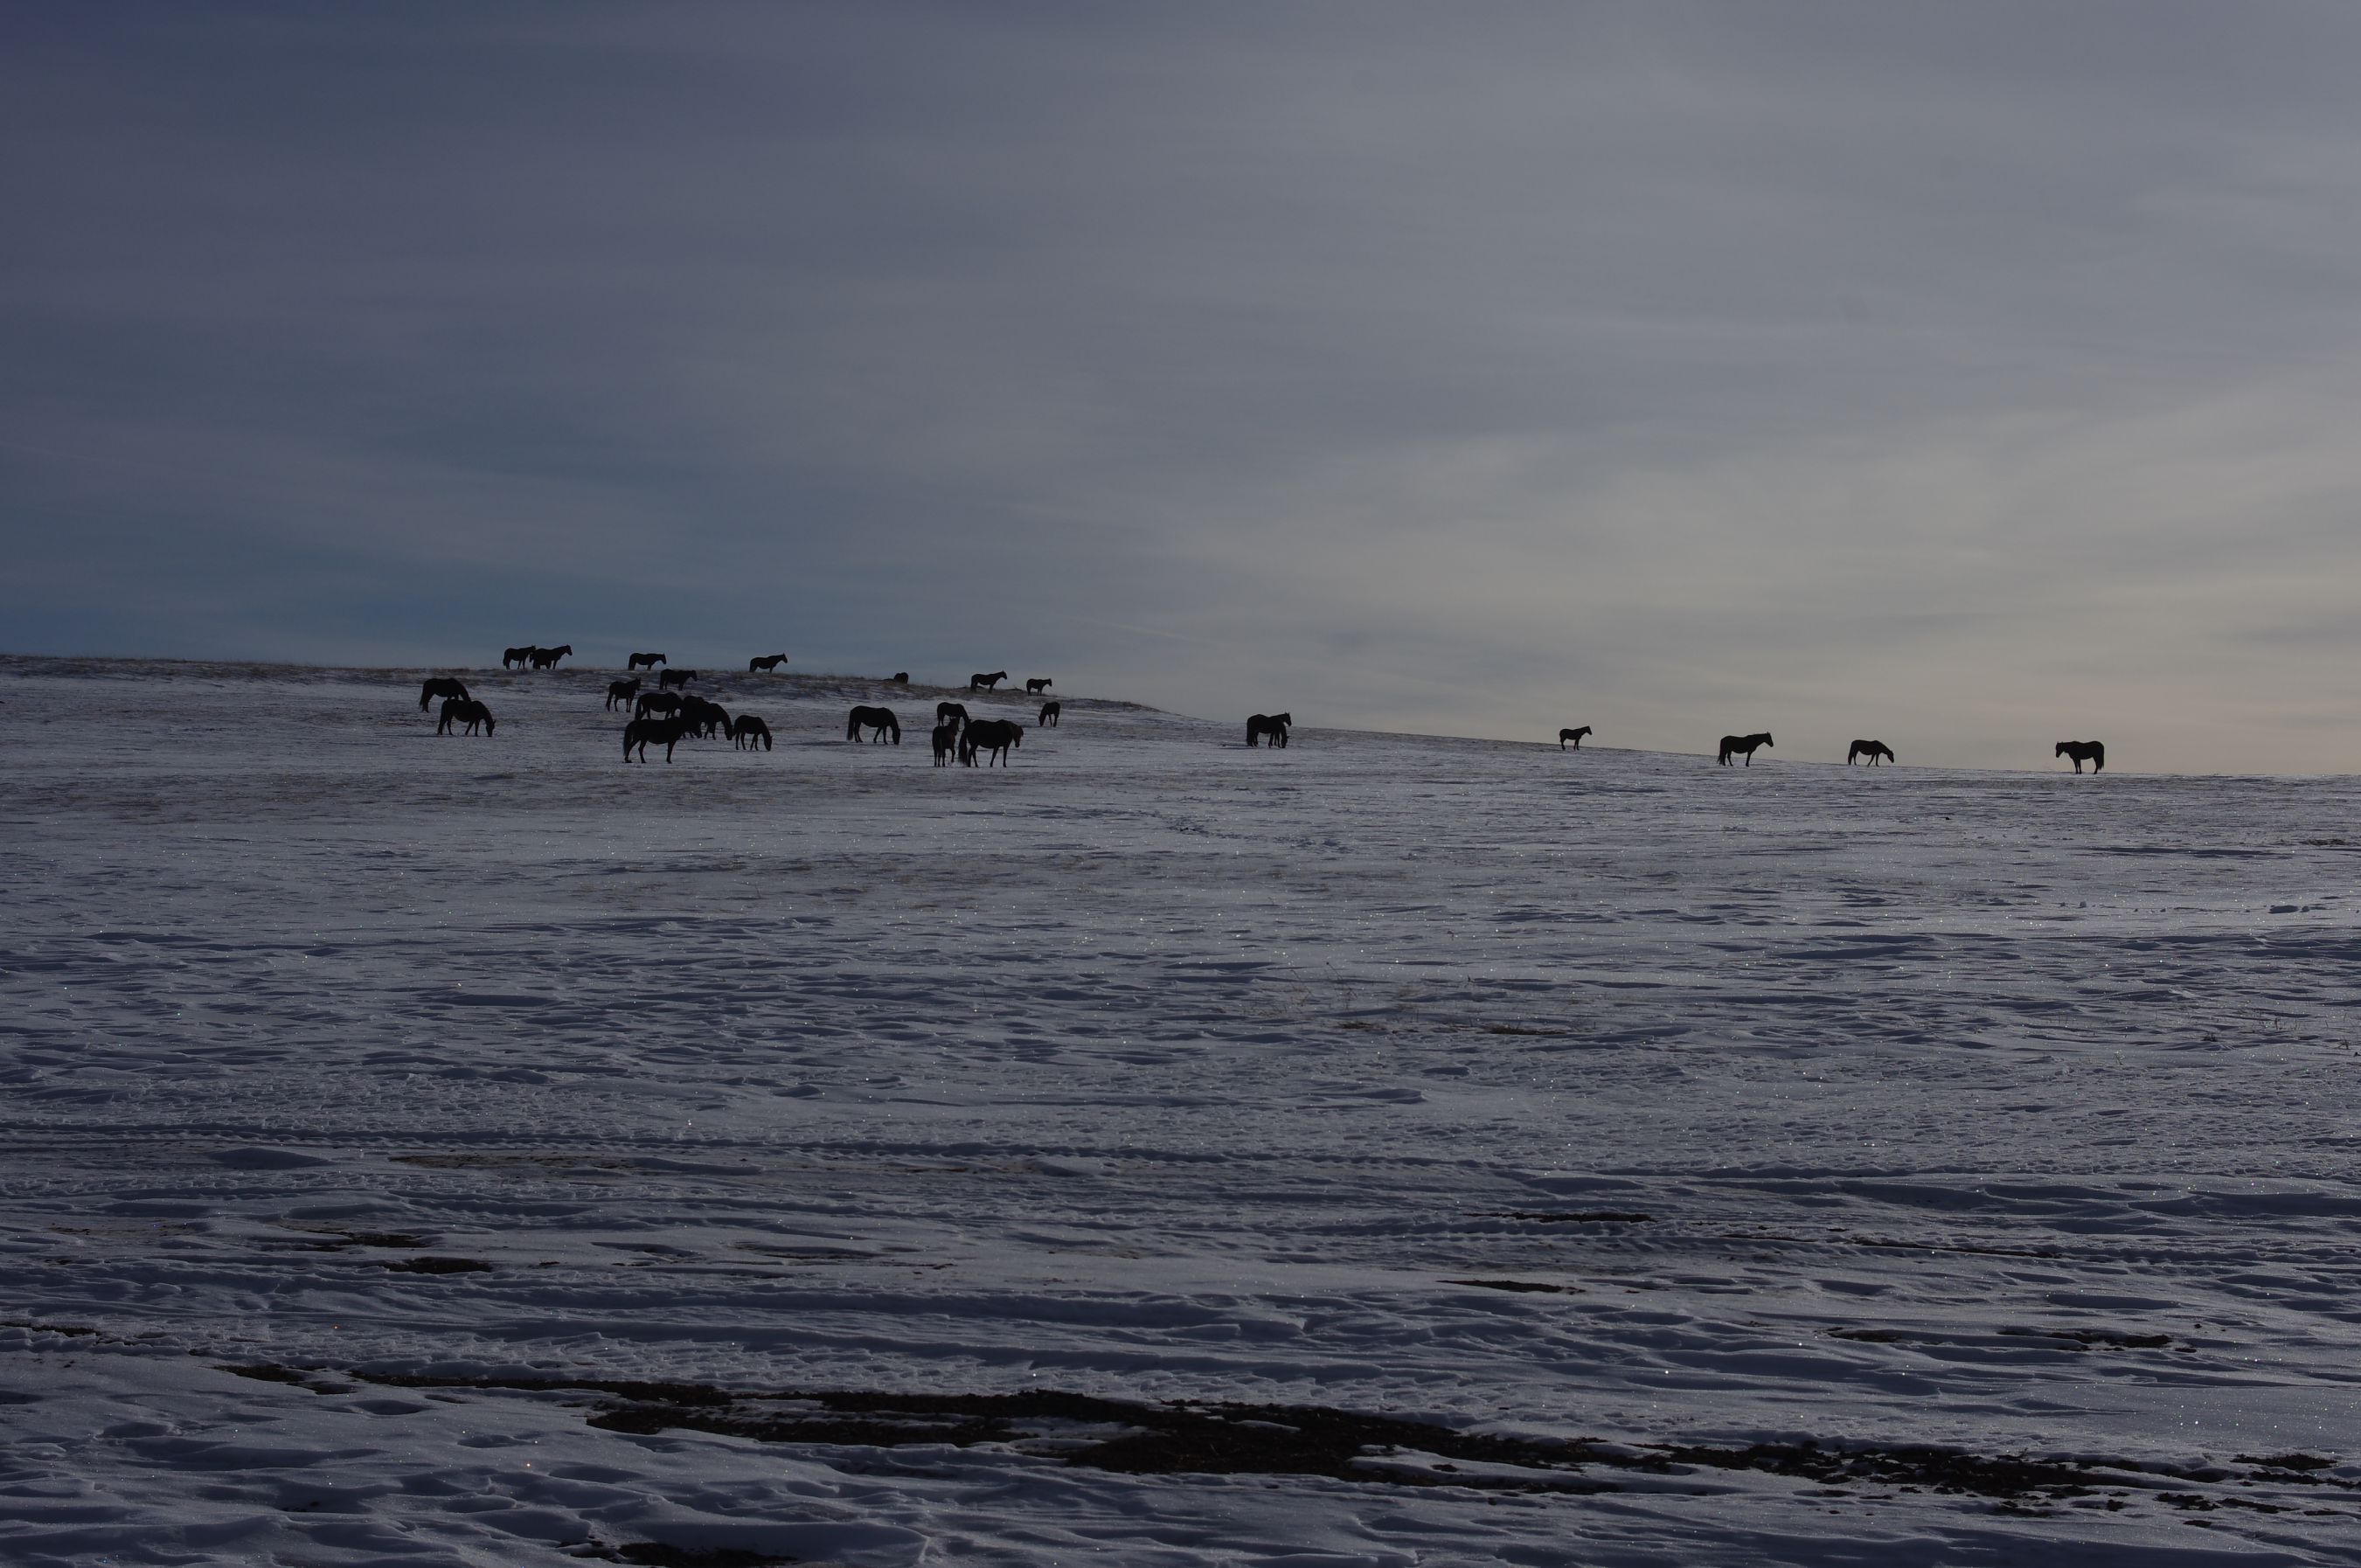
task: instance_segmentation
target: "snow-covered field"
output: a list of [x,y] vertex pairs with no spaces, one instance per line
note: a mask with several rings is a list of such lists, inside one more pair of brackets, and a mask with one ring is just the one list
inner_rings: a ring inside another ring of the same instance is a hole
[[[2354,1563],[2361,1560],[2361,1208],[2353,1121],[2361,790],[2354,782],[1870,770],[1301,729],[1287,751],[1245,750],[1238,728],[1072,697],[1005,771],[932,768],[919,716],[939,694],[786,674],[718,683],[781,737],[773,754],[686,743],[674,765],[623,766],[599,671],[469,678],[500,719],[494,739],[434,738],[411,673],[0,659],[5,1132],[0,1134],[0,1560],[11,1563]],[[899,749],[842,742],[845,707],[886,700],[913,729]]]

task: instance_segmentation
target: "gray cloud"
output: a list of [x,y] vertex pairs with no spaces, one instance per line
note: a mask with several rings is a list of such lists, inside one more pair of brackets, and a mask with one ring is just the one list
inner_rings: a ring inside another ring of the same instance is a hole
[[0,27],[0,523],[13,565],[0,599],[13,647],[477,662],[518,638],[795,651],[799,663],[956,674],[983,663],[1210,715],[1285,705],[1307,720],[1526,737],[1590,721],[1606,742],[1699,748],[1727,729],[1771,726],[1801,756],[1877,732],[1916,760],[2038,764],[2059,736],[2102,732],[2128,766],[2361,767],[2361,707],[2340,619],[2361,565],[2352,511],[2361,129],[2348,93],[2361,22],[2338,7],[1646,5],[1566,8],[909,6],[23,8]]

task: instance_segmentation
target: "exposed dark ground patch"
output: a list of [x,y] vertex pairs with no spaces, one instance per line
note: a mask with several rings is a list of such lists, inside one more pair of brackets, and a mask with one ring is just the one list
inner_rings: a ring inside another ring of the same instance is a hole
[[647,1568],[772,1568],[802,1561],[789,1556],[768,1555],[733,1548],[689,1548],[651,1541],[605,1545],[595,1544],[573,1549],[568,1554],[587,1560],[636,1564]]
[[1477,1217],[1508,1219],[1543,1223],[1615,1223],[1634,1224],[1653,1223],[1654,1216],[1644,1212],[1608,1211],[1510,1211],[1487,1212]]
[[[1148,1404],[1055,1391],[935,1395],[841,1390],[736,1391],[692,1382],[588,1378],[545,1379],[380,1373],[341,1375],[380,1386],[424,1390],[577,1394],[604,1397],[586,1419],[594,1429],[641,1435],[693,1431],[765,1442],[884,1448],[998,1443],[1047,1461],[1124,1474],[1312,1475],[1374,1484],[1582,1495],[1623,1489],[1597,1471],[1650,1476],[1650,1492],[1678,1491],[1664,1484],[1697,1471],[1757,1472],[1829,1487],[1862,1486],[1977,1497],[2010,1507],[2107,1493],[2152,1496],[2177,1508],[2232,1506],[2232,1495],[2166,1491],[2167,1486],[2245,1486],[2259,1482],[2361,1490],[2361,1484],[2319,1474],[2339,1462],[2313,1455],[2241,1456],[2235,1466],[2173,1467],[2124,1460],[1975,1454],[1932,1445],[1851,1445],[1805,1440],[1738,1445],[1627,1443],[1592,1438],[1534,1438],[1467,1431],[1424,1420],[1309,1406],[1196,1401]],[[324,1370],[232,1365],[236,1375],[329,1391]],[[609,1557],[614,1561],[722,1561]]]

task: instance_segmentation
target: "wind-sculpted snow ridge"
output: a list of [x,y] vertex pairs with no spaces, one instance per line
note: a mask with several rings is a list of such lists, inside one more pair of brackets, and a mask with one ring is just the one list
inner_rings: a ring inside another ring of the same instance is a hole
[[830,676],[716,675],[704,690],[771,723],[775,753],[686,741],[674,764],[622,765],[599,670],[467,677],[500,719],[494,738],[434,737],[417,673],[0,659],[8,938],[0,947],[0,1563],[2351,1563],[2361,1531],[2361,1199],[2348,1113],[2356,1051],[2355,783],[1853,769],[1297,729],[1288,751],[1246,751],[1240,728],[1075,698],[1003,769],[932,768],[926,746],[845,745],[843,707],[886,688]]

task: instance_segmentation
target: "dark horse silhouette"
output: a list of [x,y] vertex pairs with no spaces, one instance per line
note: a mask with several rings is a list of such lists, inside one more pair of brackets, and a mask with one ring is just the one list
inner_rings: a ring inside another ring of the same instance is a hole
[[1763,732],[1745,736],[1726,736],[1721,740],[1718,760],[1721,765],[1730,765],[1732,754],[1743,754],[1747,760],[1745,765],[1751,767],[1752,756],[1757,749],[1771,747],[1774,744],[1769,732]]
[[439,697],[467,699],[469,695],[464,684],[455,678],[430,678],[423,681],[419,705],[420,712],[427,711],[433,699]]
[[990,767],[992,756],[998,755],[1004,767],[1007,765],[1010,748],[1021,745],[1024,732],[1020,724],[1005,720],[990,719],[973,722],[967,726],[961,741],[961,762],[975,766],[978,753],[984,755],[983,766]]
[[1579,749],[1581,739],[1592,733],[1592,727],[1586,725],[1578,728],[1560,729],[1558,736],[1562,751],[1565,750],[1567,742],[1571,741],[1574,749]]
[[2083,761],[2089,761],[2092,763],[2092,771],[2094,774],[2103,770],[2104,762],[2104,744],[2097,741],[2061,741],[2057,744],[2054,755],[2072,759],[2076,774],[2081,773]]
[[436,731],[438,735],[455,732],[455,727],[463,727],[466,733],[477,734],[479,725],[483,735],[489,736],[494,732],[494,719],[489,708],[479,701],[456,697],[445,699],[442,706]]
[[668,663],[668,656],[662,652],[634,652],[630,654],[627,663],[627,670],[633,671]]
[[708,738],[719,734],[727,734],[730,724],[730,717],[721,706],[693,695],[684,695],[676,716],[690,727],[692,733]]
[[1037,722],[1038,727],[1059,727],[1061,712],[1060,702],[1051,701],[1042,705]]
[[871,739],[873,743],[883,742],[890,732],[893,744],[899,745],[901,731],[896,716],[888,708],[874,707],[856,706],[849,713],[846,740],[857,740],[862,738],[861,731],[865,729],[877,731]]
[[1027,696],[1038,695],[1052,686],[1053,681],[1049,678],[1028,678],[1025,684]]
[[897,673],[889,678],[891,684],[906,685],[909,684],[910,677],[906,671]]
[[956,702],[944,701],[937,703],[937,723],[951,722],[963,727],[969,721],[969,716],[964,705]]
[[1890,747],[1879,740],[1856,739],[1850,743],[1847,762],[1850,767],[1857,758],[1867,756],[1869,766],[1880,765],[1880,760],[1889,762],[1896,761]]
[[640,718],[627,723],[623,735],[624,760],[631,762],[635,747],[643,764],[646,761],[646,748],[651,743],[664,745],[667,764],[673,761],[673,751],[678,741],[690,734],[690,725],[677,718]]
[[1283,749],[1289,744],[1289,730],[1292,721],[1291,712],[1274,715],[1255,714],[1248,718],[1246,729],[1246,743],[1250,748],[1258,745],[1263,738],[1268,737],[1269,745]]
[[634,708],[634,719],[644,719],[658,713],[669,716],[677,715],[683,705],[683,697],[677,694],[661,691],[654,693],[643,693],[638,696]]
[[679,670],[667,667],[661,674],[659,679],[659,690],[675,687],[684,687],[690,682],[698,678],[699,673],[695,670]]
[[728,731],[735,748],[751,751],[758,741],[765,751],[774,750],[772,735],[764,721],[758,717],[741,714],[730,726]]
[[956,750],[959,726],[950,723],[939,723],[933,728],[931,734],[934,765],[944,766]]
[[570,644],[549,648],[535,648],[531,654],[532,667],[536,670],[553,670],[563,657],[571,655],[574,652]]
[[606,707],[610,711],[620,705],[629,706],[638,695],[642,683],[638,677],[613,681],[608,685]]
[[749,674],[758,671],[774,673],[779,665],[788,661],[785,652],[772,655],[751,658],[748,666]]
[[999,683],[1008,677],[1005,670],[1000,672],[972,674],[971,679],[971,690],[994,690]]
[[533,644],[505,649],[501,662],[504,669],[527,667],[539,650]]

